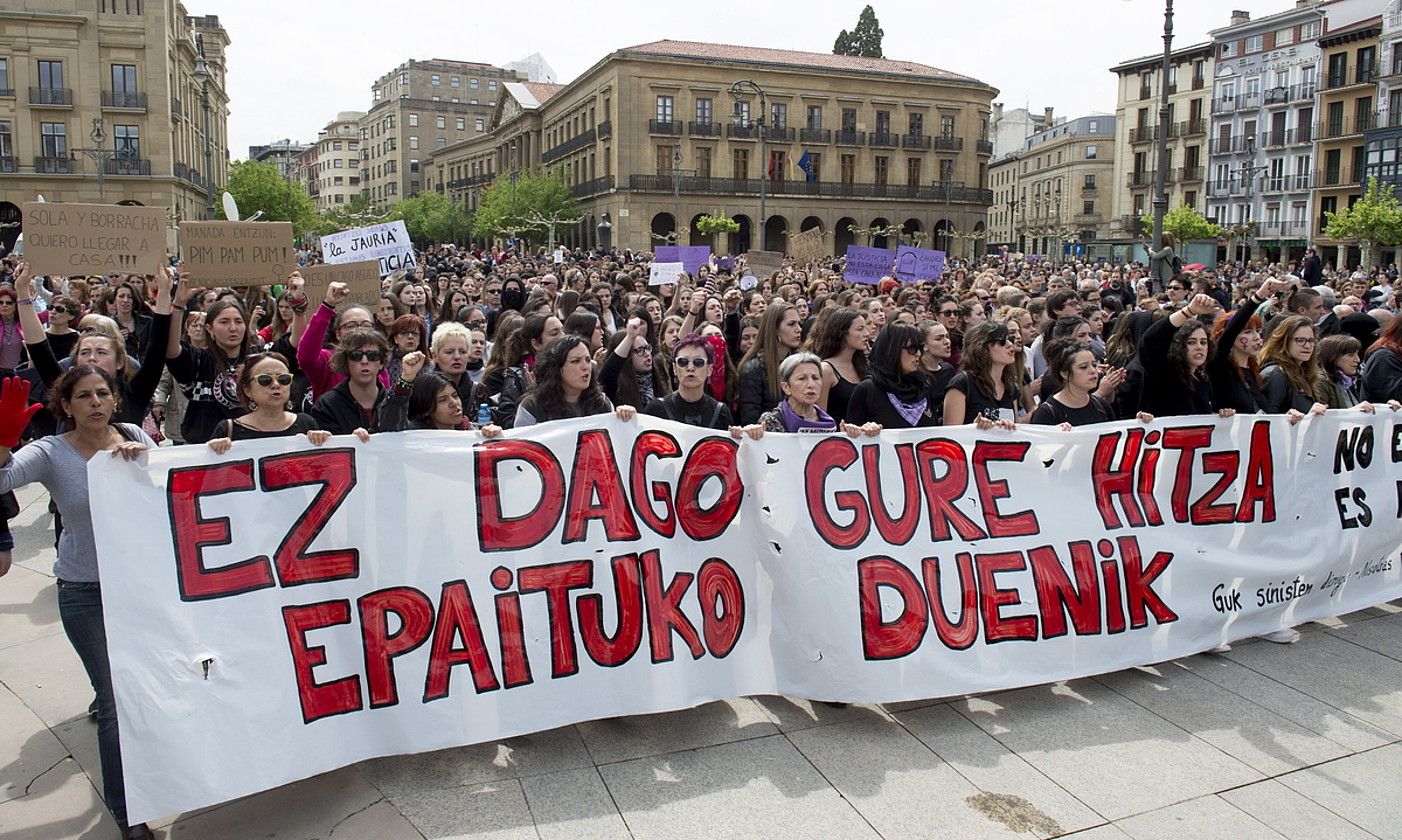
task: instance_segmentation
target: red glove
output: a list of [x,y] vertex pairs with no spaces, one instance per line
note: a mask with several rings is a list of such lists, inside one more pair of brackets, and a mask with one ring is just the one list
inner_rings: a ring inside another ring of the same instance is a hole
[[13,449],[19,445],[21,435],[33,416],[43,407],[39,404],[29,405],[28,398],[30,391],[30,383],[19,377],[11,377],[4,380],[0,387],[0,445],[8,449]]

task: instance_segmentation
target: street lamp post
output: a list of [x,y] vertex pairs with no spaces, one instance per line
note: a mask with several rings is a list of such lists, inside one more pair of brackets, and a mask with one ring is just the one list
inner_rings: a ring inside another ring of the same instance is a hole
[[1160,80],[1160,102],[1157,143],[1158,163],[1155,174],[1154,196],[1152,200],[1153,219],[1152,234],[1152,244],[1155,252],[1163,248],[1163,222],[1168,203],[1166,188],[1168,157],[1168,136],[1170,124],[1169,85],[1173,28],[1173,0],[1165,0],[1163,47]]
[[759,118],[751,121],[757,128],[759,142],[760,164],[759,215],[758,224],[760,250],[765,246],[764,238],[765,230],[768,166],[765,127],[767,123],[767,94],[754,80],[738,80],[730,86],[729,91],[732,100],[738,104],[744,97],[753,96],[759,98]]
[[94,162],[97,170],[97,181],[99,192],[99,203],[105,203],[105,172],[108,162],[115,158],[115,151],[104,148],[103,144],[105,137],[103,117],[94,117],[92,121],[90,136],[93,143],[93,148],[74,148],[70,150],[70,156],[80,152]]
[[193,75],[200,83],[203,120],[205,170],[205,183],[207,198],[207,219],[214,219],[214,190],[212,178],[212,148],[210,134],[210,113],[209,90],[210,71],[202,51],[202,41],[200,45],[201,51],[197,57]]

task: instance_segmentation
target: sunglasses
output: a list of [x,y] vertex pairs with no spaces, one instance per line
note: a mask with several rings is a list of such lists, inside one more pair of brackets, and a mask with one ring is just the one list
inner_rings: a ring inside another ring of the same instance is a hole
[[486,325],[486,320],[470,320],[464,325],[470,329],[484,329]]
[[710,363],[703,357],[679,357],[674,360],[674,364],[680,369],[699,368],[703,368]]
[[372,362],[381,362],[383,358],[383,354],[378,350],[355,350],[347,353],[348,360],[355,362],[364,360]]
[[260,386],[266,388],[271,386],[275,382],[279,385],[286,387],[291,384],[293,378],[291,374],[285,373],[276,375],[268,374],[262,374],[255,377],[253,381]]
[[939,316],[944,317],[955,317],[959,315],[959,309],[952,309],[950,310],[940,310],[938,313]]
[[49,311],[56,314],[74,314],[72,311],[65,307],[59,306],[51,307]]
[[903,351],[915,355],[920,355],[923,351],[923,346],[918,343],[912,343],[902,347]]

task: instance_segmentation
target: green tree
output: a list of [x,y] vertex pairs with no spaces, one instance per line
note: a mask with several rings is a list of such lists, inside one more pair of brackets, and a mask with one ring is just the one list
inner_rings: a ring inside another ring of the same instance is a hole
[[833,50],[833,54],[851,55],[875,58],[884,58],[882,42],[885,34],[880,26],[872,5],[866,5],[860,14],[856,25],[850,32],[844,28],[837,37]]
[[355,194],[347,204],[335,206],[321,213],[311,232],[319,236],[354,228],[377,224],[390,218],[387,213],[377,211],[370,200],[362,194]]
[[545,242],[550,238],[550,220],[556,220],[556,232],[569,226],[569,220],[577,220],[580,216],[577,200],[571,195],[560,170],[546,171],[521,171],[514,183],[509,177],[498,176],[482,194],[481,201],[473,218],[473,235],[485,239],[502,236],[518,235],[533,243]]
[[[1181,205],[1165,213],[1163,224],[1164,231],[1173,235],[1177,242],[1182,243],[1218,238],[1221,232],[1218,226],[1210,222],[1193,208],[1186,205]],[[1140,219],[1144,235],[1152,235],[1152,216],[1145,216]]]
[[1390,189],[1385,187],[1375,178],[1370,178],[1364,193],[1360,200],[1351,207],[1335,212],[1326,212],[1325,238],[1343,241],[1357,241],[1360,247],[1363,264],[1367,266],[1377,264],[1376,248],[1383,245],[1395,245],[1402,241],[1402,208]]
[[455,204],[443,195],[436,192],[422,192],[416,195],[398,202],[391,207],[387,219],[403,219],[411,239],[418,244],[465,243],[471,230],[471,221],[465,209]]
[[[231,165],[225,190],[234,197],[242,217],[246,219],[261,211],[263,220],[292,222],[295,237],[301,238],[317,225],[317,215],[314,204],[303,186],[298,182],[282,177],[274,163],[258,161],[237,161]],[[223,218],[222,202],[216,202],[216,212],[219,218]]]

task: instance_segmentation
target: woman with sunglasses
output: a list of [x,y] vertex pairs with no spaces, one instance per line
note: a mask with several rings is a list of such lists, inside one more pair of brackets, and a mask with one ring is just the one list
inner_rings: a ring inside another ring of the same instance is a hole
[[[59,614],[65,632],[81,662],[97,698],[89,714],[95,715],[103,797],[124,838],[140,840],[154,836],[144,824],[128,825],[117,713],[102,608],[99,561],[90,513],[94,501],[89,496],[87,463],[105,453],[131,461],[156,444],[136,425],[118,423],[119,389],[110,374],[95,366],[75,365],[49,389],[49,408],[70,431],[43,438],[17,450],[21,434],[40,406],[29,404],[29,384],[13,377],[0,385],[0,491],[9,492],[30,483],[40,483],[48,490],[67,523],[58,544],[55,571]],[[96,504],[114,504],[116,500],[98,499]]]
[[79,332],[74,328],[83,314],[81,306],[76,299],[65,295],[56,295],[47,310],[48,318],[45,334],[54,356],[61,359],[70,355],[80,336]]
[[645,336],[646,324],[639,318],[629,319],[625,329],[610,338],[610,350],[603,363],[600,373],[600,378],[605,395],[616,405],[648,406],[653,400],[666,396],[670,389],[655,364],[654,350]]
[[353,329],[342,336],[330,358],[330,368],[344,378],[314,403],[311,413],[319,428],[327,430],[334,434],[352,434],[358,429],[379,430],[378,412],[389,391],[381,382],[384,363],[388,356],[388,341],[371,327]]
[[271,352],[249,355],[241,369],[238,382],[240,397],[249,409],[248,413],[220,423],[215,430],[216,437],[207,443],[216,454],[225,455],[234,441],[305,435],[313,445],[323,445],[332,433],[318,429],[316,421],[309,414],[295,413],[288,410],[293,379],[287,360],[280,354]]
[[847,405],[845,420],[858,425],[874,422],[888,429],[936,426],[936,413],[929,406],[929,384],[921,369],[921,362],[925,349],[925,341],[918,327],[892,321],[881,330],[873,346],[870,360],[871,376],[856,386]]
[[943,416],[945,425],[975,425],[982,429],[998,427],[1012,430],[1019,417],[1023,384],[1015,366],[1017,340],[1004,324],[990,321],[975,326],[964,338],[964,353],[960,363],[960,372],[951,378],[945,397]]
[[673,363],[678,385],[677,390],[661,399],[653,399],[644,410],[649,415],[703,428],[727,431],[733,424],[732,415],[728,407],[707,392],[717,358],[717,347],[714,343],[694,333],[680,339],[673,351]]
[[[338,342],[351,331],[375,328],[369,311],[363,306],[346,302],[350,289],[345,283],[332,283],[328,286],[322,303],[310,320],[296,347],[296,363],[309,380],[313,400],[319,399],[342,381],[343,377],[330,363],[333,350],[323,347],[329,330]],[[381,384],[386,387],[390,385],[387,373],[381,373]]]

